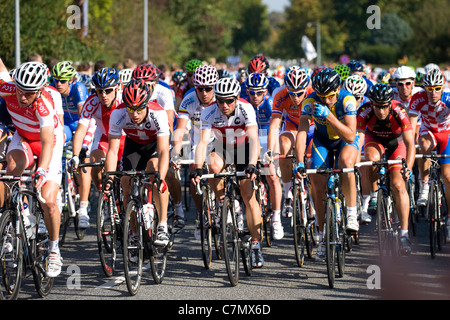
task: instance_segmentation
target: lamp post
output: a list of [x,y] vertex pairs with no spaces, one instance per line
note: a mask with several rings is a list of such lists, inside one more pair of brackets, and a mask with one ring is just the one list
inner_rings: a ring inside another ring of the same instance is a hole
[[20,52],[20,11],[19,0],[15,0],[15,62],[16,68],[20,66],[21,61]]
[[315,26],[316,28],[316,42],[317,60],[316,62],[319,67],[322,64],[321,59],[321,37],[320,24],[317,20],[316,22],[309,22],[307,23],[307,27],[310,27]]
[[144,36],[143,42],[144,40],[143,49],[143,59],[144,61],[148,60],[148,0],[144,0],[144,27],[143,38]]

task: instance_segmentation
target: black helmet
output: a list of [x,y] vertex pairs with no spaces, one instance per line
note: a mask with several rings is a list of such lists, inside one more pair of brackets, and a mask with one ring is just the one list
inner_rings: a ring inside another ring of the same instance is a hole
[[341,80],[339,75],[337,71],[331,68],[324,68],[315,75],[312,81],[312,87],[316,93],[322,95],[326,95],[336,90],[340,87]]
[[364,66],[358,61],[356,60],[352,60],[346,65],[350,68],[351,72],[359,71],[360,72],[364,71]]
[[369,99],[373,102],[383,104],[388,103],[392,101],[394,95],[392,87],[388,84],[382,83],[377,83],[370,87],[368,95]]

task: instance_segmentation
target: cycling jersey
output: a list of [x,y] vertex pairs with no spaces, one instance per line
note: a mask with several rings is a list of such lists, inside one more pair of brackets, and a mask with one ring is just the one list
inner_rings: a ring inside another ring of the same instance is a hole
[[148,144],[156,141],[159,136],[170,136],[170,129],[167,114],[161,106],[156,103],[149,102],[147,108],[147,115],[143,122],[137,124],[131,121],[129,114],[124,103],[119,106],[111,113],[109,125],[109,135],[120,137],[123,131],[128,138],[137,143],[142,144]]
[[233,146],[234,148],[248,143],[248,138],[246,132],[246,128],[249,126],[257,126],[256,115],[252,105],[242,99],[238,99],[236,102],[236,107],[233,115],[228,118],[221,111],[216,103],[212,104],[204,109],[201,114],[201,129],[211,129],[218,141],[225,145]]
[[[288,131],[294,130],[297,131],[298,129],[299,121],[302,109],[303,103],[299,106],[294,106],[290,97],[287,88],[283,88],[278,92],[274,98],[273,111],[274,114],[278,114],[285,117],[285,130]],[[313,91],[312,87],[308,86],[306,90],[305,97],[308,97]]]
[[391,103],[391,110],[387,119],[383,120],[378,119],[373,110],[371,103],[367,103],[360,108],[359,108],[357,116],[357,129],[366,132],[366,134],[372,134],[382,141],[386,141],[386,143],[397,138],[401,137],[402,133],[412,129],[408,116],[405,109],[400,102],[393,100]]
[[420,131],[424,131],[425,130],[433,132],[450,132],[450,90],[445,89],[442,94],[441,100],[434,105],[429,102],[426,92],[423,88],[422,90],[413,95],[410,102],[409,109],[410,113],[418,116],[420,115],[422,119],[422,125]]
[[[268,87],[267,88],[270,95],[272,95],[274,90],[279,87],[280,87],[280,84],[276,78],[272,77],[267,77],[267,78],[269,81]],[[248,95],[246,89],[247,89],[247,85],[244,81],[241,85],[241,89],[240,98],[244,99],[248,99]]]
[[[195,90],[192,91],[184,97],[179,107],[178,116],[180,119],[184,119],[191,120],[192,124],[190,131],[190,136],[191,146],[194,147],[198,144],[201,135],[200,132],[200,126],[201,124],[200,119],[202,111],[205,107],[202,106],[198,98]],[[214,135],[210,139],[210,143],[214,139]]]
[[173,96],[171,91],[167,88],[166,87],[159,84],[155,84],[153,92],[152,95],[150,99],[150,102],[154,102],[159,104],[159,105],[163,107],[163,109],[167,111],[170,110],[175,110]]
[[[64,114],[64,124],[69,125],[74,122],[78,120],[79,116],[78,115],[78,110],[82,107],[86,100],[88,96],[88,92],[84,84],[78,82],[74,82],[70,84],[70,91],[68,97],[61,96],[63,106]],[[57,88],[52,82],[51,86]],[[75,127],[74,131],[76,129],[76,125]]]
[[[318,119],[313,116],[313,109],[312,105],[314,102],[320,104],[322,103],[318,95],[314,91],[302,102],[301,111],[301,115],[307,115],[313,117],[315,124],[315,135],[319,135],[323,139],[329,140],[331,141],[340,139],[339,137],[334,131],[327,121],[322,119]],[[339,93],[338,99],[336,104],[330,110],[337,119],[342,122],[346,115],[356,116],[356,101],[353,95],[345,89],[341,89]]]
[[267,136],[269,128],[270,124],[270,121],[273,110],[272,111],[273,105],[273,99],[270,95],[266,95],[264,98],[263,102],[257,107],[253,107],[255,111],[257,119],[258,127],[260,133],[266,132],[265,133]]

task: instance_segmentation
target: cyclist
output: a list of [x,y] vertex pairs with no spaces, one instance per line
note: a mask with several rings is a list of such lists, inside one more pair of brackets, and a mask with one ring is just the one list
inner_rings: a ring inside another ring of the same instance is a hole
[[[256,179],[256,166],[259,156],[259,149],[258,128],[255,111],[251,105],[244,100],[239,99],[241,87],[237,79],[231,78],[222,78],[214,85],[214,93],[216,97],[216,103],[212,104],[203,110],[201,116],[201,136],[195,152],[195,169],[192,179],[194,184],[199,183],[203,164],[206,159],[211,173],[218,173],[224,171],[227,163],[235,163],[237,171],[245,170],[249,179],[240,179],[240,186],[241,196],[246,208],[247,225],[252,239],[251,244],[253,259],[253,267],[262,267],[264,262],[261,250],[260,238],[261,216],[260,206],[256,199],[251,180]],[[222,179],[211,179],[210,184],[220,202],[224,197],[224,183]],[[206,158],[206,149],[210,141],[211,131],[215,135],[214,148]]]
[[361,76],[367,84],[368,89],[366,92],[366,96],[368,95],[368,91],[373,84],[372,80],[369,79],[364,76],[365,72],[364,71],[364,66],[359,62],[355,60],[352,60],[346,65],[349,66],[351,70],[351,74],[353,75],[355,74]]
[[[406,189],[405,180],[409,179],[415,159],[415,153],[414,134],[406,110],[401,103],[393,99],[394,95],[393,90],[388,84],[378,83],[370,88],[369,96],[370,102],[365,104],[358,110],[357,127],[360,139],[360,147],[364,142],[365,150],[365,161],[380,161],[384,153],[387,160],[392,160],[405,159],[407,164],[408,172],[403,172],[402,164],[389,166],[391,187],[394,196],[396,208],[400,222],[400,231],[399,231],[401,250],[402,254],[410,254],[412,249],[408,234],[409,202],[409,196]],[[371,196],[368,209],[368,214],[372,216],[376,214],[377,198],[377,178],[375,168],[369,168],[368,174]]]
[[[171,164],[174,169],[181,169],[177,161],[181,158],[182,142],[189,120],[191,121],[190,134],[190,140],[191,152],[189,156],[193,159],[198,142],[200,138],[200,118],[202,110],[211,104],[215,102],[215,97],[213,88],[219,77],[217,69],[211,65],[200,65],[196,70],[192,78],[195,90],[187,94],[183,99],[180,105],[176,128],[174,134],[174,142],[171,159]],[[196,194],[195,186],[191,184],[190,190],[196,206],[198,218],[201,209],[201,196]],[[195,238],[200,240],[200,226],[198,221],[195,231]],[[192,173],[195,166],[191,166],[190,169]],[[210,143],[213,138],[212,136]]]
[[335,69],[338,73],[341,79],[341,80],[342,85],[349,75],[350,77],[351,71],[350,67],[344,64],[339,64],[334,67],[334,71]]
[[45,64],[37,62],[28,62],[19,66],[14,75],[14,83],[10,78],[6,68],[0,58],[0,95],[5,101],[14,126],[16,130],[10,143],[6,157],[7,161],[7,174],[20,176],[25,169],[34,168],[34,155],[38,158],[36,171],[34,175],[35,188],[41,191],[46,203],[41,203],[44,213],[44,221],[49,234],[49,254],[47,276],[56,277],[61,273],[62,261],[58,244],[61,213],[56,200],[62,178],[61,173],[61,166],[63,143],[63,126],[56,113],[51,95],[44,89],[47,84],[48,74],[48,69]]
[[[314,119],[315,127],[312,143],[311,154],[311,168],[353,168],[358,155],[359,139],[356,130],[356,100],[348,91],[340,88],[340,78],[338,73],[330,68],[324,68],[313,77],[312,84],[314,91],[303,102],[295,150],[298,163],[294,170],[298,178],[302,178],[305,167],[304,158],[307,136],[311,120]],[[324,260],[325,254],[325,246],[323,242],[324,212],[324,202],[327,178],[321,175],[311,175],[311,193],[317,217],[319,230],[319,243],[316,255],[316,260]],[[357,219],[356,196],[355,178],[353,173],[344,173],[342,177],[342,190],[346,200],[347,210],[347,232],[356,232],[360,228]]]
[[[154,175],[155,188],[153,188],[153,196],[159,216],[155,245],[166,246],[169,240],[167,222],[167,213],[169,194],[165,180],[169,165],[169,145],[170,129],[167,114],[161,106],[156,103],[150,101],[153,88],[140,79],[132,79],[125,87],[123,93],[123,103],[112,111],[109,124],[109,140],[105,166],[105,171],[114,171],[116,167],[121,143],[122,132],[125,132],[126,136],[123,152],[123,170],[126,171],[134,169],[139,170],[156,171],[160,174]],[[121,181],[124,197],[124,206],[128,203],[130,192],[130,178],[123,176]],[[105,192],[108,192],[113,181],[113,177],[111,175],[105,185]]]
[[[450,130],[450,115],[449,111],[450,105],[450,90],[444,89],[445,79],[443,73],[438,69],[432,69],[423,77],[423,84],[425,89],[413,95],[409,106],[411,124],[414,128],[418,120],[419,114],[422,118],[422,123],[419,134],[419,140],[420,152],[423,154],[431,154],[431,151],[439,145],[438,153],[443,154],[450,154],[450,146],[449,142]],[[421,204],[426,205],[428,197],[429,186],[428,185],[428,175],[429,161],[418,161],[419,168],[423,174],[420,186],[419,198],[425,199]],[[450,203],[450,181],[448,177],[450,177],[450,159],[440,159],[442,176],[445,186],[445,192],[446,204]]]
[[[274,98],[274,102],[272,112],[269,129],[268,142],[268,150],[263,158],[271,159],[273,153],[279,143],[279,152],[282,157],[291,154],[295,146],[295,140],[297,135],[302,103],[305,98],[313,91],[310,85],[310,78],[306,71],[298,66],[292,66],[285,75],[284,80],[285,88],[279,91]],[[283,208],[283,216],[288,217],[292,216],[292,201],[293,197],[291,189],[293,163],[291,159],[280,159],[279,161],[285,201]],[[308,146],[312,136],[313,128],[313,123],[309,131],[307,145]],[[281,126],[281,132],[278,130]]]
[[[257,118],[259,133],[259,138],[261,149],[261,154],[265,155],[268,150],[267,145],[267,140],[272,112],[273,99],[268,94],[267,85],[268,87],[268,79],[264,74],[258,73],[253,73],[248,75],[246,82],[248,101],[253,107],[255,110]],[[269,157],[265,162],[268,166],[268,170],[265,170],[266,178],[269,188],[269,198],[272,205],[274,240],[281,240],[284,236],[284,231],[281,222],[281,212],[282,190],[280,182],[275,169],[274,165]]]
[[182,100],[187,92],[194,87],[193,83],[192,78],[197,67],[203,64],[202,60],[196,59],[192,59],[187,62],[185,67],[186,79],[184,83],[180,85],[177,91],[175,91],[175,106],[176,110],[178,110]]
[[[122,101],[122,97],[119,93],[120,87],[120,81],[119,72],[112,68],[103,68],[93,74],[92,81],[95,88],[96,94],[90,95],[83,106],[73,140],[73,146],[72,169],[74,173],[80,161],[80,153],[82,149],[82,145],[92,119],[96,122],[96,129],[89,159],[92,162],[98,162],[105,158],[108,147],[108,141],[109,119],[112,111],[120,105]],[[86,168],[98,190],[100,190],[101,176],[101,168],[94,167],[90,170]],[[80,194],[80,202],[84,201],[88,201],[89,192]],[[122,136],[122,146],[126,137]],[[89,222],[87,215],[87,226]]]
[[[249,62],[247,70],[247,74],[256,73],[262,73],[268,78],[269,82],[267,89],[271,96],[276,88],[280,87],[280,84],[276,78],[268,76],[268,70],[270,67],[269,63],[267,59],[264,55],[255,55]],[[241,83],[241,90],[240,97],[244,99],[248,99],[246,87],[246,82]]]
[[[164,108],[168,116],[171,132],[173,132],[175,113],[173,96],[170,90],[158,83],[160,71],[154,64],[143,64],[134,69],[132,77],[135,79],[143,79],[151,88],[152,95],[149,101],[157,103]],[[170,191],[174,205],[174,213],[175,227],[179,230],[183,228],[185,224],[184,221],[184,213],[181,202],[182,198],[181,187],[180,181],[176,179],[173,171],[169,171],[166,178],[166,182]]]
[[[64,114],[64,129],[66,141],[72,141],[72,133],[76,130],[78,123],[79,115],[84,104],[88,96],[88,92],[85,85],[74,80],[76,77],[77,73],[71,62],[67,61],[57,63],[51,70],[52,81],[51,86],[55,88],[61,95]],[[79,228],[87,228],[89,225],[89,219],[87,211],[88,201],[81,201],[79,211]],[[91,182],[90,176],[81,171],[80,174],[80,186],[79,191],[80,195],[84,195],[89,194]],[[89,154],[87,145],[84,150]],[[95,126],[90,128],[95,130]]]

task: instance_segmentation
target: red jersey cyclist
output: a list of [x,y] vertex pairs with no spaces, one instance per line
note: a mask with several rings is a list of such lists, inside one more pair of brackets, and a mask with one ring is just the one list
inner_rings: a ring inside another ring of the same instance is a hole
[[4,98],[13,123],[16,129],[6,155],[7,163],[7,174],[20,176],[25,169],[32,169],[34,165],[34,155],[38,158],[37,168],[34,177],[36,182],[35,187],[40,190],[46,202],[41,204],[44,212],[44,221],[49,234],[49,251],[47,275],[54,278],[61,273],[62,261],[58,244],[61,213],[57,204],[57,196],[62,177],[62,154],[64,139],[63,126],[55,111],[54,103],[50,94],[45,89],[48,77],[47,73],[48,69],[45,64],[37,62],[27,62],[18,67],[14,75],[14,82],[12,82],[3,63],[0,58],[0,97]]
[[[369,95],[370,102],[365,104],[358,110],[357,119],[357,128],[360,139],[360,147],[364,143],[366,161],[380,161],[384,153],[387,160],[394,160],[405,159],[408,169],[408,173],[403,172],[401,164],[389,166],[391,189],[393,193],[400,222],[400,231],[399,231],[401,250],[401,254],[408,255],[411,251],[411,245],[408,234],[409,202],[409,196],[406,189],[405,180],[408,179],[415,161],[415,154],[414,133],[405,108],[397,101],[393,99],[394,94],[392,89],[388,84],[378,83],[369,88]],[[376,214],[377,196],[376,190],[378,189],[377,183],[378,179],[375,168],[368,169],[368,176],[370,183],[370,192],[371,196],[368,209],[368,213],[372,216]]]

